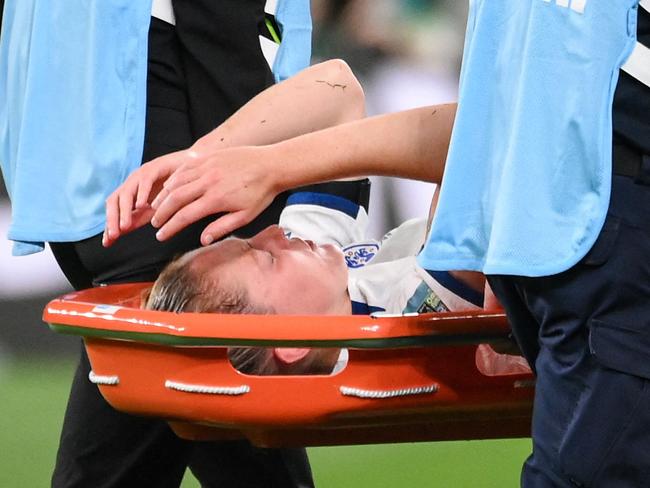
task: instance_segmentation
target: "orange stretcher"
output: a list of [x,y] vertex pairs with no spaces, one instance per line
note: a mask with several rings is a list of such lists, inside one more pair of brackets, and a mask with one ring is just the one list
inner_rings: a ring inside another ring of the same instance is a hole
[[[506,337],[508,329],[504,315],[498,312],[353,316],[275,316],[161,312],[139,309],[140,297],[148,283],[106,286],[68,294],[49,302],[42,316],[54,331],[83,336],[92,366],[90,378],[113,407],[124,412],[166,418],[178,436],[194,440],[248,438],[256,445],[268,447],[331,445],[520,437],[529,436],[534,382],[531,372],[504,372],[487,375],[477,366],[477,345]],[[336,347],[350,350],[346,368],[334,375],[283,376],[250,376],[234,370],[227,357],[227,347],[235,345],[269,347]]]

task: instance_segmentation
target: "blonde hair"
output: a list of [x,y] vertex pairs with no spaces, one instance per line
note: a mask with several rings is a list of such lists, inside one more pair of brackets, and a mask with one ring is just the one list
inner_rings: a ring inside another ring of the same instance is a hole
[[[331,374],[334,364],[326,359],[332,354],[329,350],[322,348],[311,348],[309,354],[304,358],[292,364],[285,364],[281,363],[276,359],[272,348],[250,347],[235,347],[229,349],[229,358],[233,366],[239,371],[246,374],[262,376],[273,375],[324,375]],[[338,348],[335,355],[339,354]]]
[[208,278],[205,273],[198,273],[192,266],[192,260],[183,255],[173,261],[165,267],[150,289],[143,298],[144,308],[150,310],[168,311],[177,313],[184,312],[205,312],[235,314],[258,313],[271,313],[252,305],[245,290],[232,284],[228,285],[213,278]]
[[[234,283],[225,283],[216,278],[214,273],[208,278],[206,273],[199,273],[192,265],[192,260],[183,255],[173,261],[165,267],[150,289],[144,295],[142,301],[144,309],[179,313],[186,312],[205,312],[231,314],[273,314],[276,312],[270,307],[265,307],[252,304],[246,291]],[[272,348],[256,347],[232,347],[228,349],[229,359],[234,368],[243,373],[252,375],[327,374],[331,372],[331,367],[321,367],[319,360],[323,352],[316,348],[305,360],[289,365],[281,364],[276,359]]]
[[[145,294],[142,301],[144,309],[179,313],[184,312],[204,312],[236,314],[273,313],[268,309],[262,309],[251,304],[245,290],[235,286],[227,287],[225,283],[213,278],[208,279],[205,273],[198,273],[192,266],[192,260],[183,255],[175,259],[165,267],[152,286]],[[233,367],[242,372],[252,374],[275,374],[261,372],[272,366],[272,351],[261,348],[233,347],[228,350],[229,357]]]

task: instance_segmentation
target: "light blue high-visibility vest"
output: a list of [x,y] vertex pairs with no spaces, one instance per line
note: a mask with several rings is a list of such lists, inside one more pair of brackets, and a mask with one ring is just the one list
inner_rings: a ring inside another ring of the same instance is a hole
[[612,102],[620,68],[632,51],[636,40],[637,0],[471,0],[457,114],[437,211],[428,241],[418,260],[424,268],[436,270],[462,269],[477,270],[490,274],[508,274],[540,276],[558,273],[577,263],[592,246],[604,222],[609,202],[611,178]]
[[[0,165],[12,204],[12,221],[8,234],[9,239],[16,241],[13,254],[22,255],[42,250],[44,241],[67,242],[80,240],[100,233],[105,226],[104,203],[106,198],[141,162],[144,138],[148,32],[153,0],[6,0],[0,42]],[[278,0],[276,16],[286,40],[281,46],[274,65],[279,80],[309,65],[311,30],[308,0]]]
[[310,5],[310,0],[277,0],[277,2],[267,1],[267,6],[272,3],[276,3],[275,10],[275,18],[280,27],[282,40],[279,50],[272,67],[276,83],[286,79],[310,65],[311,57],[312,23]]
[[86,238],[101,232],[104,226],[104,200],[140,164],[143,148],[147,61],[147,35],[151,12],[151,1],[113,0],[90,1],[86,0],[45,1],[41,0],[6,0],[0,42],[0,161],[4,178],[12,204],[12,223],[7,237],[23,243],[14,248],[14,254],[25,254],[42,249],[42,241],[72,241]]

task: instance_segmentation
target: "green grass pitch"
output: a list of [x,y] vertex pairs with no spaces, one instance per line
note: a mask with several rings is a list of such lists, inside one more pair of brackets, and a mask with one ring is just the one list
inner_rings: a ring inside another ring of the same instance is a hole
[[[460,488],[505,488],[518,486],[520,467],[530,448],[530,439],[513,440],[427,443],[324,448],[309,449],[309,453],[317,488],[393,488],[398,486],[410,488],[429,487]],[[74,366],[70,361],[26,361],[0,366],[0,488],[44,487],[48,486],[70,381]],[[198,488],[199,484],[188,473],[183,483],[183,488]]]

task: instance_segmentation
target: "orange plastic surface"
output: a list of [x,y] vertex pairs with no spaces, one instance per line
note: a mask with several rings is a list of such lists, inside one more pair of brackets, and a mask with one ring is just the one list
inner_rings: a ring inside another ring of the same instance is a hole
[[[262,316],[246,315],[186,314],[146,311],[138,308],[140,293],[148,284],[108,286],[66,295],[47,304],[43,318],[57,331],[84,335],[94,375],[118,380],[117,385],[99,385],[103,395],[112,406],[125,412],[166,418],[180,436],[193,439],[231,438],[244,435],[259,446],[327,445],[436,440],[528,437],[533,391],[532,374],[483,375],[476,367],[476,344],[489,339],[503,337],[509,331],[502,313],[431,314],[403,317]],[[226,349],[222,344],[300,345],[349,348],[349,361],[343,372],[328,376],[247,376],[233,369],[227,358]],[[178,391],[178,386],[192,390],[200,386],[240,393],[235,395]],[[341,392],[381,395],[388,398],[362,398]],[[395,396],[401,393],[414,393],[416,388],[429,388],[428,392]]]

